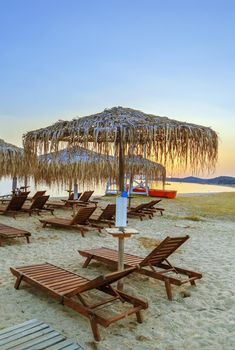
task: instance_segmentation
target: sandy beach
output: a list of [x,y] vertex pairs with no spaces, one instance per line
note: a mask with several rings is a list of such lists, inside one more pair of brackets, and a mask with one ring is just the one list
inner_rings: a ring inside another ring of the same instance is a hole
[[[4,244],[0,249],[0,329],[34,318],[44,321],[69,338],[77,342],[86,349],[155,350],[222,350],[235,350],[235,279],[234,262],[235,240],[235,192],[186,196],[179,196],[173,200],[162,200],[161,207],[165,208],[164,216],[156,214],[152,220],[129,219],[129,226],[137,229],[140,234],[125,240],[125,251],[144,257],[156,244],[167,236],[178,236],[189,235],[190,239],[171,257],[170,261],[175,265],[203,273],[203,278],[197,282],[197,286],[173,287],[173,302],[168,301],[163,283],[138,274],[134,274],[125,279],[125,291],[148,301],[150,306],[144,313],[144,324],[138,324],[134,316],[122,320],[106,329],[100,327],[102,340],[98,343],[94,341],[87,319],[36,290],[23,284],[17,292],[13,287],[15,280],[9,270],[9,266],[19,266],[47,261],[90,278],[110,272],[107,266],[93,261],[86,270],[82,268],[83,259],[76,250],[102,246],[117,248],[117,241],[103,232],[99,233],[95,230],[88,233],[84,239],[77,231],[47,228],[43,229],[37,215],[30,217],[26,214],[18,215],[16,219],[0,215],[0,223],[29,230],[32,234],[31,243],[27,245],[25,239],[15,239]],[[68,217],[72,213],[67,210],[54,210],[57,217]],[[99,205],[104,206],[115,199],[110,197],[101,199]],[[144,199],[138,197],[133,200],[133,206]],[[41,214],[46,217],[51,214]]]

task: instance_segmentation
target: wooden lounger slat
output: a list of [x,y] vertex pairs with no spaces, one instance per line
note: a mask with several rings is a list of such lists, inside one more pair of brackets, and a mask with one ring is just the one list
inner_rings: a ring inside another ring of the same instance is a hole
[[72,275],[68,276],[68,274],[60,272],[57,274],[53,273],[53,274],[48,276],[46,275],[41,276],[43,277],[35,275],[35,277],[38,277],[36,278],[41,280],[39,281],[44,281],[46,282],[47,280],[51,281],[55,279],[58,279],[59,276],[60,280],[72,279],[76,279],[78,281],[84,281],[84,278],[79,278],[75,276]]

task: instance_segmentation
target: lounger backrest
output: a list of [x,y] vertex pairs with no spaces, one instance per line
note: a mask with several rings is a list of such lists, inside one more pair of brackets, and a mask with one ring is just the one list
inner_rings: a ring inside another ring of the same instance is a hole
[[135,207],[130,209],[129,212],[138,212],[145,209],[145,205],[147,204],[143,203]]
[[158,203],[162,200],[161,199],[159,200],[153,200],[148,203],[147,202],[145,208],[147,209],[152,208]]
[[46,193],[46,190],[42,191],[38,191],[33,195],[35,196],[32,196],[31,200],[34,200],[42,196]]
[[28,192],[19,192],[21,193],[18,195],[16,196],[20,197],[18,196],[27,197],[29,195],[30,191],[26,191]]
[[8,204],[7,209],[6,207],[6,211],[19,211],[22,207],[25,202],[27,197],[25,196],[13,196],[9,203]]
[[[68,200],[73,200],[74,198],[74,193],[72,193],[74,192],[70,193]],[[80,195],[81,197],[82,192],[77,194],[77,199],[79,199]]]
[[79,201],[86,202],[88,202],[90,198],[94,192],[95,191],[85,191],[79,199]]
[[143,266],[150,264],[155,265],[159,264],[169,257],[172,253],[182,245],[185,241],[189,239],[189,238],[188,234],[187,236],[179,237],[167,237],[155,248],[153,250],[146,258],[144,258],[140,265]]
[[91,207],[87,207],[79,209],[79,210],[72,220],[71,221],[70,225],[75,225],[77,224],[82,225],[87,223],[87,221],[92,214],[96,208],[97,207],[93,206]]
[[69,293],[65,294],[67,297],[71,297],[79,293],[87,291],[93,289],[107,286],[123,278],[131,273],[137,269],[137,267],[133,267],[120,271],[115,272],[105,275],[98,276],[98,277],[92,280],[90,280],[86,283],[82,284],[81,286],[77,287]]
[[108,204],[101,214],[99,218],[101,221],[101,219],[104,220],[109,220],[113,219],[114,215],[115,217],[116,205],[114,204]]
[[48,195],[46,196],[41,196],[35,199],[32,204],[30,208],[31,209],[43,209],[43,208],[45,204],[49,198],[50,196]]

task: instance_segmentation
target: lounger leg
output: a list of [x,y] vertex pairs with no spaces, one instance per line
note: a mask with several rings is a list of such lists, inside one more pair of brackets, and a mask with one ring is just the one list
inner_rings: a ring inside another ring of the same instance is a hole
[[29,236],[26,236],[26,239],[27,243],[30,243]]
[[93,255],[92,255],[88,257],[87,258],[85,262],[82,267],[85,268],[88,266],[93,257]]
[[23,276],[24,275],[19,275],[21,276],[17,277],[14,287],[16,289],[18,289],[22,280]]
[[90,317],[90,322],[93,334],[94,337],[96,341],[100,341],[101,339],[100,334],[98,329],[98,325],[94,317],[92,317],[91,319]]
[[45,221],[43,224],[43,228],[45,228],[47,224]]
[[172,301],[172,292],[171,285],[169,279],[166,278],[165,281],[165,286],[168,299]]
[[141,312],[142,311],[138,311],[137,313],[136,311],[137,322],[139,323],[143,323],[143,316]]
[[193,281],[190,281],[190,284],[194,286],[196,286],[196,284],[195,280],[191,280]]
[[85,237],[84,232],[84,230],[82,228],[80,231],[82,237]]

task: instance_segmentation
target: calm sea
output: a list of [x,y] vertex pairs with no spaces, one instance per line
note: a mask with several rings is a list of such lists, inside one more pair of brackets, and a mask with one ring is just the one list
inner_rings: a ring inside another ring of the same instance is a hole
[[[171,183],[169,181],[165,187],[166,190],[177,190],[178,194],[197,193],[206,193],[229,192],[235,192],[235,187],[224,186],[210,185],[206,185],[186,183],[177,183],[175,182]],[[66,189],[50,188],[45,186],[41,186],[37,188],[31,183],[29,190],[33,193],[38,189],[46,189],[49,194],[54,197],[61,196],[67,196]],[[0,180],[0,195],[9,194],[12,188],[12,180]],[[95,190],[95,195],[103,195],[105,192],[105,187],[98,186]],[[151,183],[150,185],[151,189],[156,187],[154,183]],[[18,187],[23,186],[23,182],[18,182]],[[81,191],[88,189],[81,187],[80,190]],[[162,188],[159,186],[158,184],[158,188]]]

